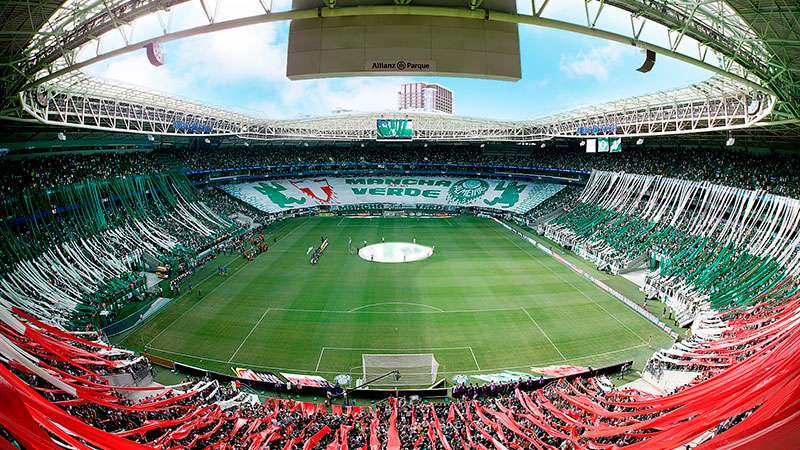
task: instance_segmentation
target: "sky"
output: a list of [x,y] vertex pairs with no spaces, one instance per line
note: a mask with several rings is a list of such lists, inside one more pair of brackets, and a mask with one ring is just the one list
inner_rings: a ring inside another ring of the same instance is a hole
[[[396,110],[398,85],[412,81],[435,82],[453,90],[455,113],[462,116],[508,120],[533,119],[587,105],[684,86],[710,78],[711,72],[659,55],[654,69],[645,75],[636,71],[644,59],[642,51],[636,48],[574,33],[524,25],[519,26],[522,79],[516,82],[465,78],[424,76],[331,78],[314,80],[292,81],[285,77],[289,22],[277,22],[207,34],[165,43],[166,64],[157,68],[149,64],[144,49],[87,67],[90,74],[264,118],[282,119],[324,115],[342,109],[363,112]],[[129,29],[133,41],[157,35],[166,23],[171,31],[208,23],[197,0],[175,8],[167,15],[146,17]],[[580,23],[586,21],[583,0],[558,0],[550,2],[545,16]],[[259,13],[256,0],[229,0],[220,3],[219,20]],[[631,29],[629,17],[607,7],[597,26],[609,30]],[[122,39],[118,32],[111,32],[100,41],[109,48]],[[663,31],[653,27],[644,30],[653,40],[662,38]],[[286,0],[274,0],[274,11],[286,10],[290,5]],[[517,11],[530,14],[530,2],[519,0]],[[90,56],[91,49],[86,49],[82,57]]]

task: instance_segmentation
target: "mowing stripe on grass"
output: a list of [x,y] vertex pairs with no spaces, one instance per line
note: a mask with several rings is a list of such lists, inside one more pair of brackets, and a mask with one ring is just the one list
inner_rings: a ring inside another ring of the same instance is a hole
[[242,341],[228,360],[228,363],[232,361],[238,353],[247,340],[269,312],[270,308],[268,307],[264,312],[259,319],[254,325],[246,336]]
[[[235,270],[236,271],[227,277],[210,291],[207,295],[203,297],[190,307],[164,328],[144,346],[148,349],[152,343],[172,326],[206,299],[221,286],[230,280],[235,277],[233,276],[249,265],[245,262]],[[283,236],[286,237],[309,222],[304,222],[303,224],[294,228]],[[186,292],[180,299],[184,296],[188,296],[190,292]],[[286,228],[284,226],[280,229]]]
[[531,257],[536,263],[545,268],[574,289],[584,297],[611,317],[621,325],[628,331],[640,339],[645,345],[647,342],[644,338],[629,327],[614,315],[590,297],[578,287],[570,281],[564,278],[550,267],[541,262],[533,255],[528,252],[528,250],[521,246],[514,240],[504,232],[502,233],[496,228],[500,225],[496,224],[492,229],[496,232],[503,235],[508,240],[514,244],[518,248],[522,250]]
[[521,309],[528,317],[533,323],[536,327],[544,336],[551,345],[561,357],[562,359],[566,360],[566,358],[563,354],[554,343],[549,336],[529,313],[526,308],[522,307]]
[[[271,226],[265,233],[289,236],[237,273],[239,262],[230,262],[229,279],[209,279],[202,288],[205,293],[224,281],[226,285],[209,295],[215,297],[186,313],[200,299],[190,294],[158,315],[162,320],[146,325],[129,339],[140,351],[146,342],[155,354],[225,373],[232,366],[315,373],[328,377],[340,373],[357,373],[362,353],[436,353],[442,374],[472,374],[576,361],[578,365],[600,366],[631,358],[641,368],[650,348],[619,324],[619,319],[642,336],[649,334],[649,324],[627,311],[614,311],[614,301],[601,296],[591,284],[583,290],[579,275],[557,265],[535,248],[524,249],[526,242],[506,242],[512,234],[489,231],[487,219],[464,217],[432,221],[386,218],[377,221],[351,220],[338,217],[293,218]],[[436,243],[439,258],[413,265],[371,265],[349,254],[346,244],[350,236],[354,242],[380,242],[383,235],[387,241],[409,239]],[[305,249],[319,243],[321,235],[333,244],[318,265],[309,265]],[[372,348],[368,350],[333,350],[334,346]],[[661,347],[667,339],[656,335],[653,346]],[[453,350],[411,349],[428,345]],[[403,229],[416,224],[417,231]]]
[[[336,310],[314,309],[290,308],[273,307],[271,309],[275,311],[294,312],[313,313],[336,314],[462,314],[475,313],[498,312],[518,311],[519,307],[498,308],[476,309],[442,310],[438,308],[435,310],[413,311],[364,311],[357,308],[349,310]],[[379,303],[382,304],[396,304],[395,302]],[[417,306],[422,304],[413,304]]]
[[[210,297],[213,292],[214,292],[227,281],[233,278],[232,277],[248,265],[244,262],[232,275],[221,282],[210,291],[207,295],[203,297],[194,304],[180,315],[168,325],[163,329],[144,346],[147,348],[159,337],[177,322],[182,318],[205,300]],[[184,296],[189,294],[188,291]]]

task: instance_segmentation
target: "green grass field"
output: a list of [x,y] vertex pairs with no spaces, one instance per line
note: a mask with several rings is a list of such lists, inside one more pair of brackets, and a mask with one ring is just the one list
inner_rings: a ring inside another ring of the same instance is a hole
[[[195,291],[184,295],[118,344],[181,362],[229,373],[234,366],[282,372],[317,373],[330,379],[343,372],[359,378],[362,353],[433,353],[440,365],[439,376],[498,372],[504,370],[527,371],[532,367],[567,364],[599,367],[633,358],[638,368],[654,350],[671,344],[669,336],[583,278],[490,220],[473,217],[442,219],[317,217],[286,220],[267,232],[279,241],[252,263],[230,256],[223,257],[230,270],[226,278],[204,274],[204,281],[195,279]],[[404,264],[369,263],[347,252],[348,237],[354,242],[411,241],[435,246],[435,254],[426,260]],[[318,245],[323,235],[332,242],[316,267],[308,264],[307,248]]]

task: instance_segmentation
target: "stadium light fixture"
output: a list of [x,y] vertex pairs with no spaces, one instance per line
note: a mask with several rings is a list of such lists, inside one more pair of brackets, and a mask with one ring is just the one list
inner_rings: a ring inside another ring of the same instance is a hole
[[543,148],[547,147],[546,146],[545,142],[544,144],[543,142],[540,147]]
[[586,145],[586,141],[585,140],[581,140],[579,145],[582,147]]
[[245,142],[247,141],[243,142],[243,144],[245,147],[249,147],[249,142]]
[[480,146],[480,148],[484,148],[485,147],[485,143],[481,143]]
[[58,140],[63,141],[67,140],[66,139],[66,134],[63,132],[59,132],[57,135]]
[[639,138],[638,140],[637,138],[636,145],[642,145],[644,143],[644,139],[643,138]]
[[211,142],[209,138],[205,138],[204,141],[206,144],[210,144]]
[[148,134],[147,137],[148,141],[153,142],[154,142],[155,139],[153,135]]
[[735,138],[731,135],[730,134],[726,142],[726,146],[730,147],[734,145],[735,143]]

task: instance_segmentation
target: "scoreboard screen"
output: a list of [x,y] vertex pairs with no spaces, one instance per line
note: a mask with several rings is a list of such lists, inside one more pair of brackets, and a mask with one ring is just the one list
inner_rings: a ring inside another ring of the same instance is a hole
[[400,119],[380,118],[376,120],[376,136],[377,140],[390,140],[394,141],[403,140],[409,141],[413,139],[413,120],[404,118]]

